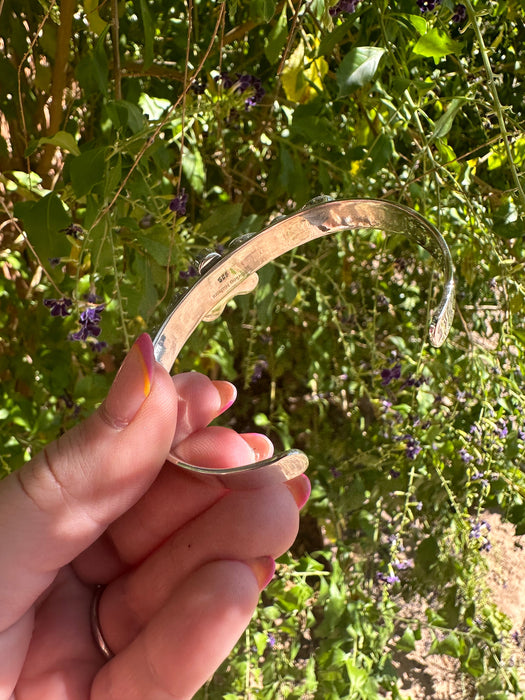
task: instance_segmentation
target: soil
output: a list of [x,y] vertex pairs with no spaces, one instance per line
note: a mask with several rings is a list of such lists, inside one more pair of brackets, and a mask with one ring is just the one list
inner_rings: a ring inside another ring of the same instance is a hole
[[[513,525],[503,522],[497,513],[485,513],[483,517],[491,526],[490,536],[491,550],[486,554],[488,567],[486,579],[491,596],[501,612],[508,616],[512,623],[516,641],[509,639],[509,661],[520,670],[520,678],[525,689],[525,651],[522,645],[525,634],[525,536],[515,536]],[[417,642],[415,651],[398,657],[396,661],[398,668],[403,700],[470,700],[475,697],[475,691],[469,678],[458,672],[459,664],[457,660],[447,656],[428,654],[432,639],[430,635],[423,633],[422,639]],[[407,614],[416,617],[424,611],[424,605],[419,601],[413,601]]]

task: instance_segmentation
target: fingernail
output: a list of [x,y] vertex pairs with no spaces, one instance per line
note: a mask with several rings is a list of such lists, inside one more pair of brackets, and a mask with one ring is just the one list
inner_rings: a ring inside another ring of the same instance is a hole
[[145,332],[136,341],[127,355],[118,372],[104,404],[105,413],[116,427],[124,427],[131,422],[151,390],[154,368],[154,360],[153,345],[149,335]]
[[227,381],[219,380],[214,380],[213,383],[219,394],[221,403],[218,415],[222,414],[232,406],[236,399],[237,395],[237,389],[233,384]]
[[274,451],[274,446],[270,439],[265,435],[258,433],[244,433],[240,436],[245,440],[255,453],[255,460],[259,461],[260,460],[266,459],[272,456]]
[[266,556],[248,560],[245,562],[252,570],[257,580],[259,587],[261,590],[266,587],[273,577],[276,566],[275,560],[270,556]]
[[286,486],[292,494],[298,508],[301,509],[306,503],[311,493],[311,485],[310,481],[306,475],[303,474],[285,483]]

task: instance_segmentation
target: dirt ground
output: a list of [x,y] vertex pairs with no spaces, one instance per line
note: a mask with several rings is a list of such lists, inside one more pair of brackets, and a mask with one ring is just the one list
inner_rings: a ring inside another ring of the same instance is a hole
[[[499,514],[487,513],[482,516],[491,525],[490,540],[492,547],[486,555],[489,569],[487,576],[487,582],[494,601],[502,612],[508,616],[513,624],[513,629],[522,641],[522,645],[511,643],[511,660],[521,671],[522,682],[525,689],[525,652],[523,646],[523,638],[525,634],[525,536],[515,537],[512,524],[502,522]],[[452,658],[438,655],[428,655],[428,650],[432,641],[431,637],[423,634],[422,639],[417,642],[415,651],[401,657],[397,660],[403,700],[470,700],[474,695],[468,680],[458,673],[458,661]],[[408,611],[414,615],[414,610]]]

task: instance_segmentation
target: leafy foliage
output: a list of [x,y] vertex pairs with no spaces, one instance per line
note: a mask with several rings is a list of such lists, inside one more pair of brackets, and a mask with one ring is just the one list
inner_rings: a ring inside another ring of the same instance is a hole
[[[176,371],[195,369],[235,381],[242,390],[231,426],[266,431],[279,446],[299,446],[309,454],[314,491],[295,550],[283,559],[246,638],[202,694],[202,698],[400,698],[394,660],[413,649],[424,628],[434,639],[429,652],[454,656],[475,698],[523,697],[512,662],[511,624],[489,600],[480,575],[491,539],[482,512],[495,508],[525,533],[524,467],[523,170],[525,155],[522,54],[525,7],[520,1],[361,2],[232,0],[227,3],[128,0],[122,3],[5,1],[0,4],[0,186],[2,190],[0,321],[3,331],[0,343],[2,470],[12,470],[98,405],[133,337],[160,322],[172,295],[194,275],[193,258],[204,247],[221,249],[231,238],[260,228],[275,215],[289,213],[318,195],[386,198],[412,206],[444,231],[456,262],[459,291],[457,318],[448,343],[439,350],[429,348],[424,337],[437,286],[426,256],[404,240],[387,238],[381,233],[336,236],[298,250],[264,269],[255,294],[235,299],[219,320],[194,334],[177,362]],[[424,600],[424,619],[407,616],[406,600]]]

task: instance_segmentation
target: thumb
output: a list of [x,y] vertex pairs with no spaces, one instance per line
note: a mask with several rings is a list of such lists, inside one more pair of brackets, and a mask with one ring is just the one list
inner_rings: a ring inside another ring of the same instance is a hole
[[68,563],[94,541],[110,523],[137,501],[156,477],[169,451],[176,423],[177,397],[170,376],[154,359],[152,342],[147,334],[142,334],[130,350],[102,406],[89,418],[46,447],[40,454],[0,483],[0,630],[5,629],[22,615],[53,580],[58,569]]

